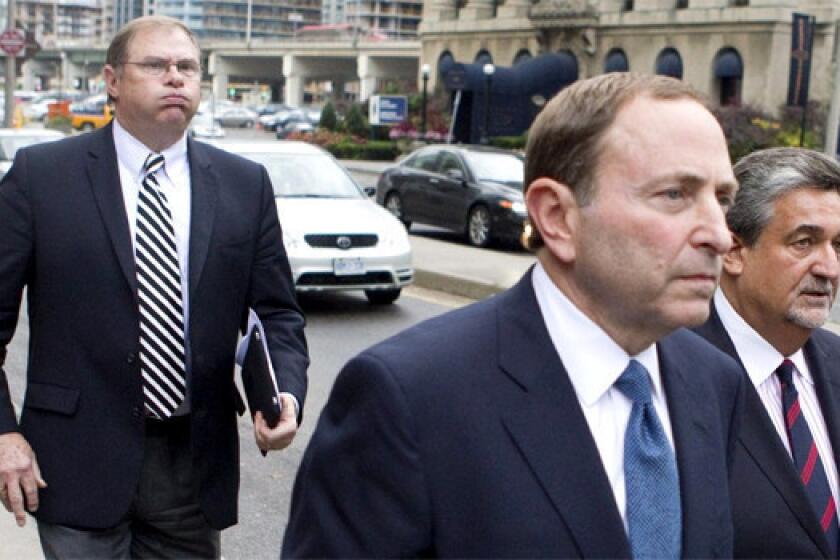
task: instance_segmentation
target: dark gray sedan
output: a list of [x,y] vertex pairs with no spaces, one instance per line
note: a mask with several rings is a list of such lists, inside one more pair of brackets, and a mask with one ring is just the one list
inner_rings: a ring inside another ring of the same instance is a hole
[[519,242],[526,217],[526,212],[522,191],[524,176],[523,158],[518,154],[504,150],[480,146],[431,145],[415,151],[397,165],[386,170],[380,177],[377,184],[377,202],[389,210],[409,228],[412,222],[424,223],[463,233],[470,244],[481,247],[486,246],[494,240],[506,240]]

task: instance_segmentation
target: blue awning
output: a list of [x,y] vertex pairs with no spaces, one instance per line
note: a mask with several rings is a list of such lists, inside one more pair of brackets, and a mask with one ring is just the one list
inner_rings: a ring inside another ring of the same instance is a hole
[[[543,54],[521,62],[512,67],[504,67],[496,66],[490,84],[494,93],[525,95],[530,96],[538,92],[548,99],[563,87],[577,80],[579,72],[577,61],[573,54],[566,52]],[[474,63],[470,64],[454,63],[441,73],[445,86],[451,90],[462,89],[468,91],[483,92],[488,80],[483,71],[483,64]]]
[[629,62],[623,50],[619,49],[614,49],[608,54],[604,64],[604,73],[615,72],[625,72],[629,71]]
[[722,52],[717,56],[714,65],[714,74],[716,78],[743,78],[743,66],[741,58],[735,50],[730,49]]
[[656,61],[656,74],[672,77],[678,79],[682,79],[683,71],[683,65],[679,53],[673,49],[666,49],[661,52]]

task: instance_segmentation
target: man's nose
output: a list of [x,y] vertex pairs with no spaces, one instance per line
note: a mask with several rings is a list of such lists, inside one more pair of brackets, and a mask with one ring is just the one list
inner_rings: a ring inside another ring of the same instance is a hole
[[696,218],[697,222],[692,241],[696,247],[704,247],[716,254],[723,255],[731,248],[732,240],[731,234],[726,222],[725,213],[716,193],[699,197],[696,209]]

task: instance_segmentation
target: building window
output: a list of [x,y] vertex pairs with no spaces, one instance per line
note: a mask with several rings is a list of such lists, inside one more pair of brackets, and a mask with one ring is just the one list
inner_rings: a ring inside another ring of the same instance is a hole
[[617,72],[628,72],[630,68],[629,66],[629,62],[625,53],[621,48],[615,48],[610,50],[605,59],[604,66],[604,73]]
[[716,84],[719,90],[719,102],[721,106],[737,106],[741,104],[741,94],[743,78],[743,62],[738,52],[732,48],[724,48],[719,51],[714,60],[714,64],[713,68]]
[[516,55],[513,61],[514,66],[521,63],[531,59],[532,56],[528,49],[521,49]]
[[655,74],[672,77],[678,79],[682,79],[683,73],[683,67],[681,58],[677,50],[672,48],[666,48],[661,51],[657,58],[655,68]]
[[678,9],[685,9],[689,7],[689,0],[675,0],[675,8]]
[[474,63],[484,65],[484,64],[493,63],[492,55],[486,50],[482,49],[482,50],[478,52],[474,60]]
[[623,2],[622,11],[627,12],[633,11],[634,7],[634,0],[623,0]]

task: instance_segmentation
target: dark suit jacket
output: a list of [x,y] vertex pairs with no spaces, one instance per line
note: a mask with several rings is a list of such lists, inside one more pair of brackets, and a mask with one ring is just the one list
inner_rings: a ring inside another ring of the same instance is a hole
[[[832,556],[829,546],[791,459],[779,437],[754,386],[749,381],[742,366],[747,385],[744,412],[731,483],[735,532],[735,558],[827,558]],[[840,447],[840,426],[836,399],[840,394],[840,337],[822,329],[816,329],[804,347],[804,354],[815,383],[818,398],[834,453],[833,461],[837,464]],[[696,331],[719,348],[740,361],[733,343],[726,331],[713,304],[710,319]]]
[[[22,150],[0,185],[0,364],[15,328],[23,287],[27,288],[30,335],[27,385],[20,426],[15,418],[4,373],[0,368],[0,434],[20,429],[34,449],[49,488],[42,490],[38,519],[87,529],[114,526],[128,511],[140,474],[144,443],[144,421],[138,353],[139,327],[135,263],[121,188],[111,126],[99,131]],[[236,413],[241,401],[234,385],[234,356],[238,333],[250,305],[264,321],[281,390],[294,394],[303,406],[308,360],[303,332],[304,320],[296,302],[270,182],[263,167],[198,142],[188,141],[188,153],[192,187],[189,263],[189,350],[192,445],[202,508],[211,525],[220,529],[235,523],[239,464]]]
[[[304,457],[295,485],[283,552],[286,557],[580,557],[625,558],[630,556],[629,545],[605,470],[570,381],[550,339],[537,303],[529,273],[514,288],[496,297],[431,320],[371,348],[350,361],[338,377]],[[678,459],[684,520],[683,553],[689,557],[725,557],[731,554],[732,530],[728,499],[727,458],[734,447],[742,381],[732,360],[689,331],[681,330],[661,341],[658,348]]]

